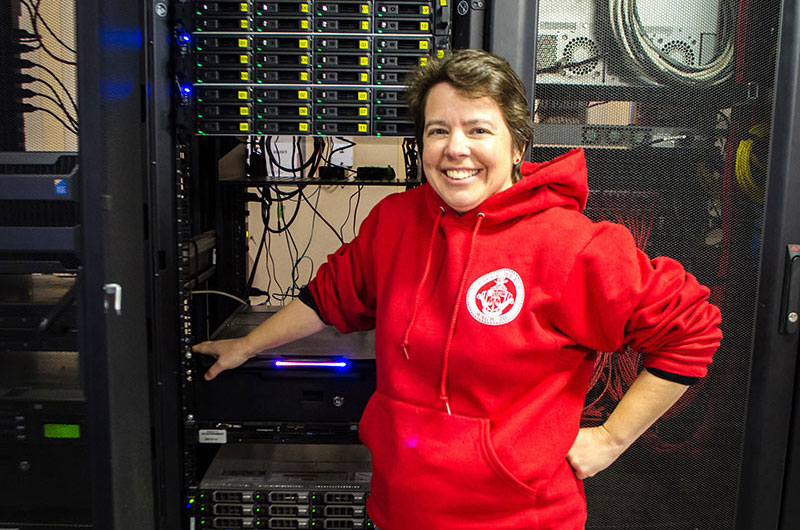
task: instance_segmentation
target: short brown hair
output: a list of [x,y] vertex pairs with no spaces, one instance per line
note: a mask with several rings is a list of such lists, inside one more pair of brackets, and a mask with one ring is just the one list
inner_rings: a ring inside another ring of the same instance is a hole
[[[533,136],[533,125],[523,83],[506,60],[483,50],[466,49],[455,51],[440,59],[432,59],[425,65],[419,67],[408,76],[406,98],[410,115],[414,122],[418,148],[421,153],[425,118],[425,109],[427,96],[432,87],[441,82],[449,83],[463,96],[471,98],[489,97],[497,103],[509,129],[514,147],[524,153]],[[515,181],[519,179],[519,165],[515,165],[513,177]]]

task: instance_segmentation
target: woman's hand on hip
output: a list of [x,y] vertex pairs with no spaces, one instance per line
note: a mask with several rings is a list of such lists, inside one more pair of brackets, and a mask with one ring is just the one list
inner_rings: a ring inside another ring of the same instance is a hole
[[624,451],[625,447],[616,440],[603,425],[598,427],[581,428],[572,446],[567,454],[567,460],[574,471],[577,478],[582,480],[586,478],[591,477],[610,466]]

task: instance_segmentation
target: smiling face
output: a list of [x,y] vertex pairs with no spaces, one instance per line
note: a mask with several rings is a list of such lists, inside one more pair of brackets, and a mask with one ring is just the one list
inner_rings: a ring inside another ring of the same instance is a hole
[[477,207],[490,196],[511,186],[514,160],[521,158],[521,152],[513,147],[512,138],[500,108],[494,100],[488,97],[474,98],[463,97],[450,83],[438,83],[431,88],[426,98],[422,162],[427,180],[445,203],[461,214]]

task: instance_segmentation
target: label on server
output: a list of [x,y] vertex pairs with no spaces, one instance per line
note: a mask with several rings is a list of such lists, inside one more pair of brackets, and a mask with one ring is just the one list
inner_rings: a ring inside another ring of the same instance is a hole
[[433,12],[432,7],[430,2],[410,2],[406,3],[392,2],[383,2],[379,0],[376,4],[375,11],[378,17],[410,17],[431,16]]
[[311,132],[311,120],[302,121],[292,120],[279,121],[281,120],[255,120],[255,133],[264,135],[285,134],[289,135],[294,134],[307,134]]
[[[208,443],[223,444],[227,442],[227,431],[223,429],[200,429],[198,432],[198,439],[199,443]],[[233,122],[204,122],[208,125],[216,123],[235,123]]]
[[370,84],[370,73],[368,72],[352,70],[354,71],[341,70],[337,71],[317,70],[315,71],[314,80],[320,84]]
[[289,103],[294,102],[302,102],[311,101],[311,96],[309,90],[305,88],[291,88],[269,89],[263,89],[259,88],[255,90],[256,102],[285,102]]
[[245,32],[251,30],[252,22],[250,17],[232,17],[228,18],[218,17],[204,17],[195,19],[195,30],[199,32]]
[[404,33],[408,34],[421,33],[430,33],[432,25],[429,19],[410,19],[387,20],[383,19],[376,21],[376,32],[381,33]]
[[318,1],[315,6],[315,12],[318,17],[325,16],[361,16],[371,14],[371,8],[370,3],[360,0],[341,0],[339,1]]
[[369,51],[371,47],[371,40],[367,38],[330,37],[326,37],[316,36],[314,40],[314,46],[317,51],[331,50],[352,51]]
[[311,109],[310,105],[301,105],[284,104],[280,105],[255,105],[255,117],[258,119],[287,119],[308,118],[311,114]]
[[311,42],[309,38],[301,37],[267,37],[257,36],[254,40],[254,47],[256,51],[276,50],[287,51],[307,51],[311,49]]
[[239,36],[201,36],[199,35],[194,37],[196,51],[229,50],[239,50],[243,51],[252,49],[252,41],[251,37],[245,35]]
[[250,64],[250,55],[247,53],[204,53],[195,54],[196,67],[227,67],[240,68]]
[[389,68],[390,69],[398,69],[402,68],[407,69],[412,69],[418,66],[426,66],[431,56],[426,54],[424,55],[408,53],[409,54],[390,54],[384,53],[376,56],[375,61],[377,69]]
[[370,134],[369,122],[356,122],[334,121],[324,121],[320,120],[315,122],[314,128],[314,132],[318,134],[329,134],[362,135],[366,135]]
[[309,32],[311,25],[311,18],[268,18],[256,17],[253,26],[256,32]]
[[196,102],[248,102],[252,101],[252,90],[246,87],[228,88],[206,87],[198,87],[196,93]]
[[310,70],[306,69],[300,70],[287,70],[265,69],[257,69],[254,74],[255,82],[257,83],[284,84],[309,83],[311,76]]
[[197,118],[203,119],[204,118],[249,118],[251,113],[250,105],[237,105],[215,104],[202,104],[197,106],[196,112]]
[[276,53],[266,54],[258,53],[255,57],[255,66],[260,68],[263,67],[274,67],[287,68],[291,67],[308,68],[311,63],[311,53]]
[[252,77],[249,70],[239,69],[200,69],[196,71],[196,81],[199,83],[251,83]]
[[363,120],[369,118],[370,114],[370,109],[368,105],[322,105],[318,104],[315,108],[314,113],[317,119],[336,119]]
[[375,49],[378,53],[389,52],[395,53],[398,52],[428,52],[433,50],[433,38],[405,38],[399,37],[395,38],[387,37],[379,37],[375,39]]
[[368,103],[370,99],[370,89],[328,89],[316,88],[314,91],[314,100],[318,103]]
[[317,54],[315,58],[315,64],[317,68],[326,69],[362,69],[370,67],[370,54]]
[[358,18],[317,18],[315,21],[315,28],[318,32],[327,33],[325,32],[358,33],[369,33],[371,29],[371,23],[370,19]]
[[311,5],[307,2],[285,1],[276,1],[270,2],[256,1],[253,7],[255,14],[260,16],[265,15],[307,15],[311,13]]

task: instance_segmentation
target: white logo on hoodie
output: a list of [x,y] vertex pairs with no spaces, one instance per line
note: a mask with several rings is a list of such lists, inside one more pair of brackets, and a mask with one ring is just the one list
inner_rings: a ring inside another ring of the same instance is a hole
[[469,312],[478,322],[489,325],[503,325],[515,319],[520,312],[524,301],[524,287],[520,275],[514,271],[506,268],[497,270],[484,275],[473,282],[467,293],[466,301]]

